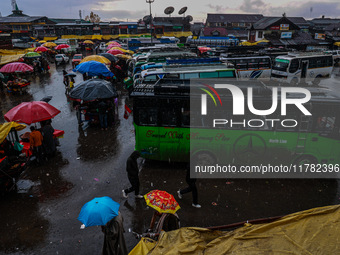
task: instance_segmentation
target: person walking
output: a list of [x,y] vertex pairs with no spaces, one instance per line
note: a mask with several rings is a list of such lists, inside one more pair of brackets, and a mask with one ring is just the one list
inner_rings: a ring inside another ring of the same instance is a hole
[[42,145],[43,137],[40,131],[36,130],[34,126],[31,126],[30,129],[31,131],[29,141],[30,139],[30,145],[33,151],[33,154],[37,159],[38,164],[41,160],[42,156]]
[[63,71],[63,82],[66,88],[68,88],[69,84],[69,80],[68,76],[65,75],[69,74],[64,70]]
[[108,107],[107,103],[103,100],[101,100],[98,104],[98,109],[100,124],[102,130],[107,130],[108,126]]
[[51,120],[47,120],[40,123],[42,127],[41,130],[43,137],[43,147],[47,157],[51,157],[55,154],[56,150],[56,146],[55,139],[53,135],[54,131],[54,129],[51,124]]
[[182,199],[182,195],[187,193],[192,192],[192,197],[193,201],[192,206],[196,208],[201,208],[201,205],[198,204],[198,196],[196,184],[196,179],[194,178],[190,178],[190,166],[188,165],[186,169],[186,181],[188,185],[188,187],[187,188],[178,190],[177,192],[179,199]]
[[140,154],[138,151],[134,151],[129,157],[127,160],[126,166],[126,170],[128,175],[128,178],[132,186],[129,188],[121,191],[124,198],[128,198],[128,193],[135,192],[135,197],[138,198],[143,198],[143,196],[139,194],[140,183],[139,180],[139,170],[137,162],[137,160],[140,156]]
[[104,226],[102,226],[102,231],[104,234],[104,243],[102,253],[102,255],[127,255],[128,253],[125,241],[124,236],[123,218],[120,212],[118,212],[118,216],[115,217],[111,220]]

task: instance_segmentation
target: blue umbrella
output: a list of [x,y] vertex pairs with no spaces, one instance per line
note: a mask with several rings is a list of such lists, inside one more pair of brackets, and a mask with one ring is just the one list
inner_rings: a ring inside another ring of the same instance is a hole
[[114,75],[113,73],[109,71],[107,67],[103,64],[99,62],[95,61],[88,61],[77,65],[77,67],[72,71],[76,72],[77,71],[83,74],[83,73],[87,73],[88,76],[97,76],[102,75],[105,77],[113,77]]
[[105,197],[94,198],[94,199],[88,202],[83,206],[79,215],[78,218],[85,226],[86,227],[93,226],[106,225],[106,223],[118,215],[120,204],[114,201],[109,197],[105,196]]

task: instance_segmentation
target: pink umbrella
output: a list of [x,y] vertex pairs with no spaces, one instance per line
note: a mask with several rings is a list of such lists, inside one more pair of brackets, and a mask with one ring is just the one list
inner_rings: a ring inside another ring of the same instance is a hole
[[69,48],[70,46],[66,44],[61,44],[57,46],[56,45],[55,49],[58,50],[65,48]]
[[120,50],[116,49],[113,49],[106,52],[109,53],[113,55],[122,54],[124,54],[124,52]]
[[121,44],[120,44],[116,42],[111,42],[113,43],[109,44],[107,48],[110,49],[113,47],[121,47]]
[[33,67],[24,63],[18,62],[14,62],[7,64],[0,69],[0,72],[2,73],[6,73],[23,72],[29,72],[33,71]]
[[38,52],[45,52],[49,50],[49,49],[43,46],[39,46],[41,47],[38,47],[33,51]]

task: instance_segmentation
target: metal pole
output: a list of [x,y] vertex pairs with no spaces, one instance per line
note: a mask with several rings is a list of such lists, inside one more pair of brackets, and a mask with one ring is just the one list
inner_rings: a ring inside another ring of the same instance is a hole
[[153,0],[146,0],[147,3],[149,3],[150,20],[150,31],[151,39],[151,43],[153,43],[152,27],[153,22],[152,19],[151,4],[155,1]]

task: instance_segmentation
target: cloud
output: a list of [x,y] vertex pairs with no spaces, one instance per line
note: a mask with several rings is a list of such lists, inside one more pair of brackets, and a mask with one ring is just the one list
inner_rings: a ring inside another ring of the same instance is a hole
[[225,12],[230,9],[227,7],[222,6],[224,5],[217,5],[207,4],[209,5],[205,5],[216,12],[222,13],[220,12]]
[[263,8],[267,5],[261,0],[244,0],[244,1],[239,8],[241,10],[244,12],[249,13],[261,13],[263,12]]
[[101,20],[123,20],[125,21],[126,19],[137,20],[143,18],[145,15],[145,11],[135,11],[117,10],[107,10],[109,11],[102,10],[98,10],[94,12],[97,13],[101,18]]

